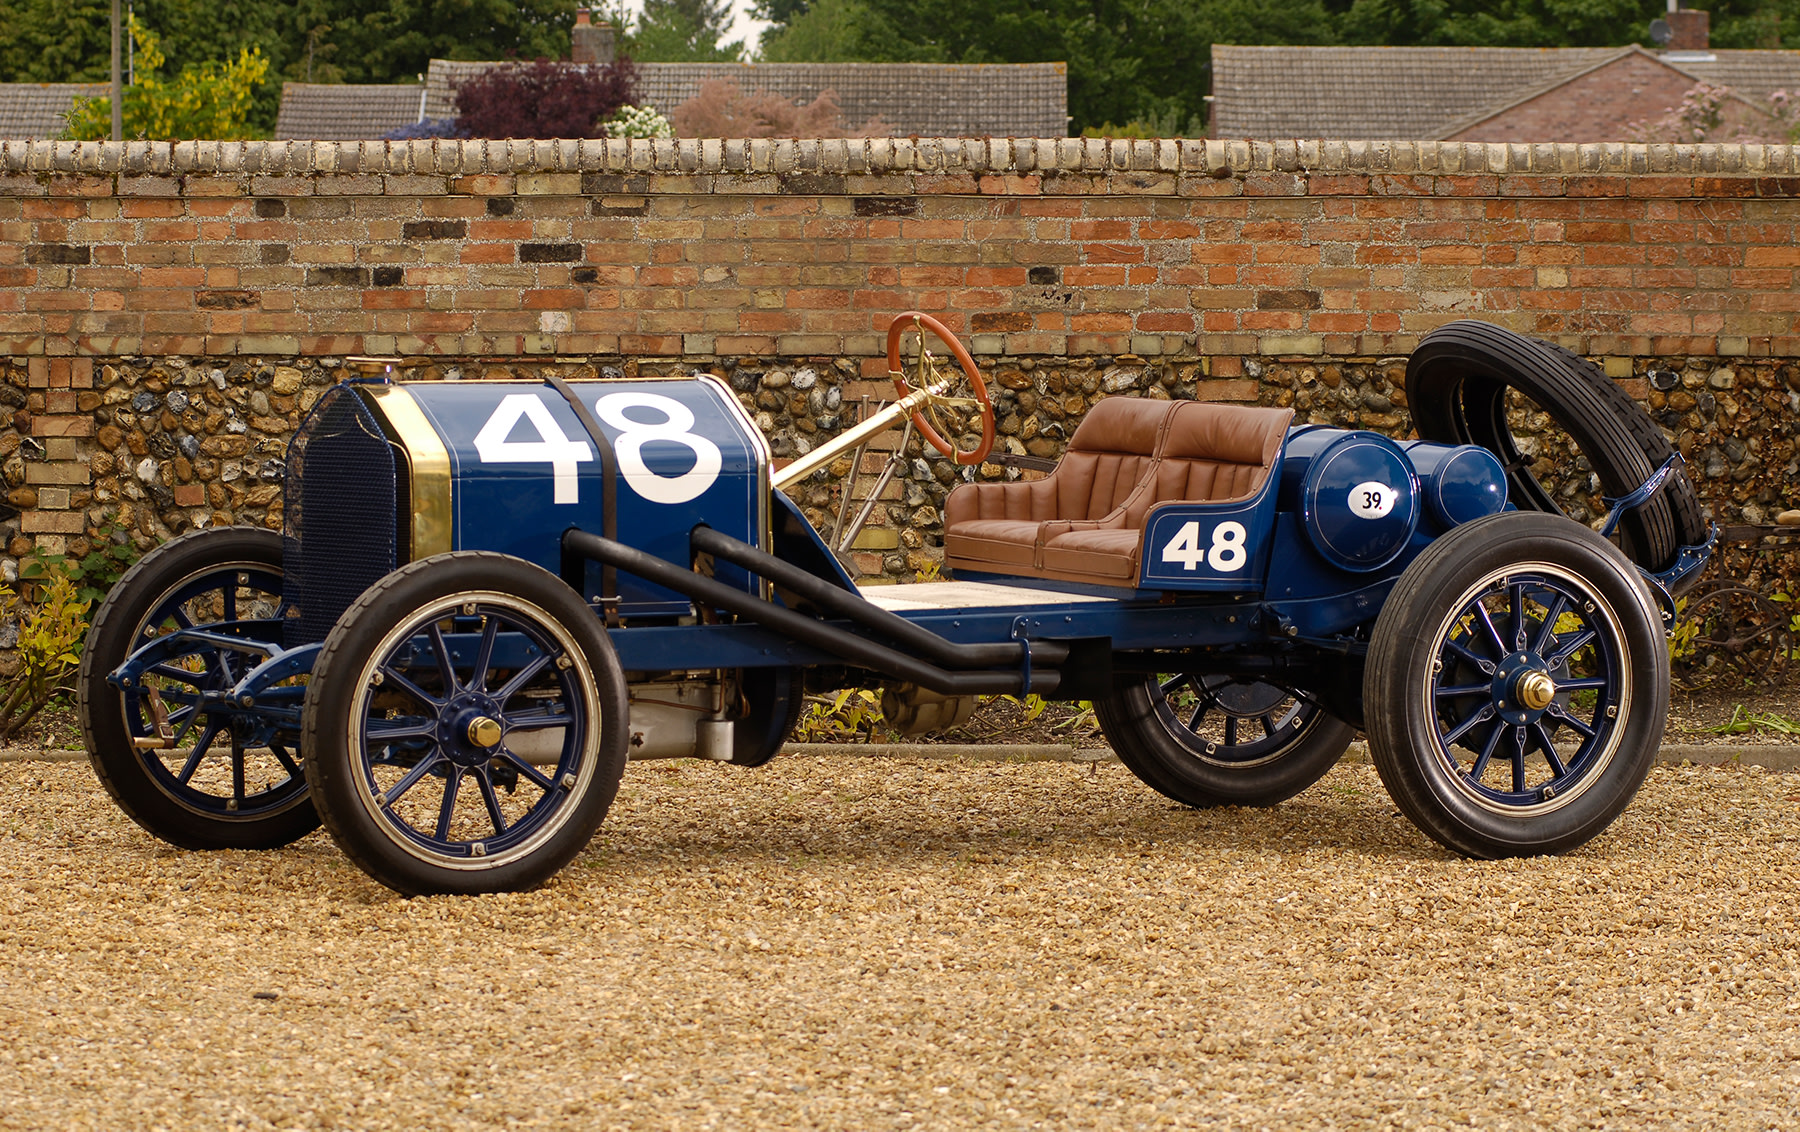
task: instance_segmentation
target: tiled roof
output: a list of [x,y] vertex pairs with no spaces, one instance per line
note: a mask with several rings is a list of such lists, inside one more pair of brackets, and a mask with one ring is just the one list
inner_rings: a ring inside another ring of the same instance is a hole
[[[1017,64],[805,64],[639,63],[640,100],[666,114],[697,94],[703,81],[734,81],[744,92],[769,91],[797,101],[810,101],[826,89],[834,90],[844,124],[854,127],[878,115],[900,136],[1064,137],[1068,133],[1066,65],[1059,63]],[[433,59],[427,75],[426,118],[454,117],[453,85],[497,64]]]
[[1215,45],[1211,137],[1224,138],[1440,139],[1635,51],[1693,76],[1730,87],[1741,96],[1763,102],[1773,89],[1800,90],[1800,51],[1720,51],[1663,57],[1634,48],[1308,47],[1243,47]]
[[1705,54],[1713,57],[1709,60],[1698,54],[1673,54],[1671,63],[1716,85],[1727,85],[1742,96],[1765,103],[1773,90],[1782,89],[1791,93],[1800,92],[1800,51],[1772,50],[1716,50]]
[[107,84],[47,83],[0,83],[0,139],[55,139],[67,129],[66,116],[76,97],[107,97],[111,90]]
[[393,130],[419,121],[422,86],[414,84],[370,85],[284,83],[274,135],[275,140],[378,140]]
[[1534,49],[1438,47],[1241,47],[1214,45],[1211,136],[1222,138],[1430,139],[1440,137],[1446,124],[1589,68],[1619,53],[1617,48]]

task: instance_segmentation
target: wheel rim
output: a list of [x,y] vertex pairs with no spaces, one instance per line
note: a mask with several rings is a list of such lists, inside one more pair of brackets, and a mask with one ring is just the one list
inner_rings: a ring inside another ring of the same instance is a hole
[[484,591],[457,594],[416,610],[382,638],[359,674],[359,689],[348,724],[358,798],[373,821],[394,844],[437,867],[469,870],[492,869],[529,855],[566,824],[597,771],[599,710],[594,674],[584,651],[560,621],[533,603],[511,595]]
[[1183,673],[1158,675],[1147,680],[1155,712],[1165,727],[1198,761],[1242,769],[1272,761],[1292,747],[1324,714],[1318,707],[1298,699],[1284,689],[1266,683],[1238,681],[1226,676]]
[[[296,728],[273,726],[266,717],[224,703],[221,697],[263,657],[204,645],[173,656],[145,670],[133,688],[120,693],[125,729],[132,738],[147,740],[159,733],[154,709],[159,702],[165,714],[171,748],[137,750],[150,779],[168,798],[190,811],[216,819],[245,820],[268,817],[299,804],[308,792],[299,760]],[[267,620],[278,623],[283,614],[280,573],[256,562],[236,562],[196,570],[171,587],[133,630],[132,648],[182,629],[224,621]],[[260,705],[299,707],[306,678],[297,676],[262,694]]]
[[1425,702],[1431,710],[1436,761],[1460,795],[1490,811],[1520,817],[1546,813],[1570,804],[1603,776],[1619,745],[1623,721],[1629,717],[1632,683],[1624,632],[1609,604],[1578,576],[1542,562],[1511,565],[1484,576],[1457,599],[1433,636],[1432,661],[1425,675]]

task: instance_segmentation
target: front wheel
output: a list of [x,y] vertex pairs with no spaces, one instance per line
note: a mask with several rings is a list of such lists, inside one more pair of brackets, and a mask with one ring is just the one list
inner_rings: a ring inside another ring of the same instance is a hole
[[242,710],[224,696],[263,655],[227,648],[202,637],[146,670],[131,689],[115,689],[105,679],[141,647],[181,630],[208,628],[280,647],[283,611],[282,538],[277,532],[255,528],[219,527],[183,535],[151,551],[113,586],[95,617],[80,667],[78,700],[85,745],[98,778],[123,811],[144,829],[170,844],[189,849],[266,849],[287,845],[319,826],[301,770],[296,729],[288,722],[303,693],[298,678],[270,691],[265,701],[288,710],[276,715]]
[[1311,702],[1271,684],[1235,680],[1226,676],[1179,673],[1155,675],[1121,674],[1110,695],[1095,701],[1096,715],[1117,756],[1139,779],[1169,798],[1189,806],[1272,805],[1294,796],[1316,782],[1340,759],[1356,731]]
[[1664,731],[1669,695],[1669,658],[1656,611],[1634,568],[1616,548],[1579,524],[1558,516],[1511,511],[1462,525],[1434,542],[1403,574],[1380,614],[1371,637],[1365,679],[1368,737],[1374,763],[1397,806],[1424,832],[1447,847],[1471,857],[1488,858],[1558,853],[1581,845],[1605,830],[1635,795],[1649,770]]
[[514,892],[539,885],[572,859],[592,837],[616,794],[626,759],[628,694],[616,655],[596,616],[573,590],[541,568],[508,555],[455,551],[410,564],[373,586],[336,623],[313,670],[303,722],[308,773],[325,826],[346,853],[377,880],[403,894]]

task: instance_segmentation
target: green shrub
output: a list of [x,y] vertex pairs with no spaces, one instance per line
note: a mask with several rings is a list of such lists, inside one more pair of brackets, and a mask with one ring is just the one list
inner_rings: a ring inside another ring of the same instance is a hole
[[18,625],[16,650],[19,668],[0,695],[0,744],[7,744],[56,697],[73,693],[70,679],[76,671],[88,624],[87,615],[91,603],[81,597],[75,580],[67,573],[55,572],[37,588],[41,591],[35,604],[29,604],[10,587],[0,583],[0,625]]

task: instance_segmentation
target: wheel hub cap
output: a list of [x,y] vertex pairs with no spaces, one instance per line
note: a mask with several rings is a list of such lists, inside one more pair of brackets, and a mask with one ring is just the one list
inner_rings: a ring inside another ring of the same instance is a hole
[[479,716],[468,723],[466,732],[468,741],[473,745],[483,748],[492,748],[498,744],[502,736],[502,726],[495,720],[486,716]]
[[1541,711],[1549,706],[1556,696],[1556,686],[1547,673],[1540,670],[1529,670],[1520,674],[1514,685],[1514,698],[1524,707],[1532,711]]
[[1530,651],[1520,651],[1508,655],[1496,666],[1490,687],[1495,714],[1505,723],[1516,725],[1533,723],[1554,706],[1558,689],[1551,672],[1552,666],[1542,657]]
[[502,713],[491,697],[476,692],[455,697],[440,710],[437,734],[443,752],[452,762],[467,768],[482,766],[492,758],[504,735],[504,727],[500,720]]

